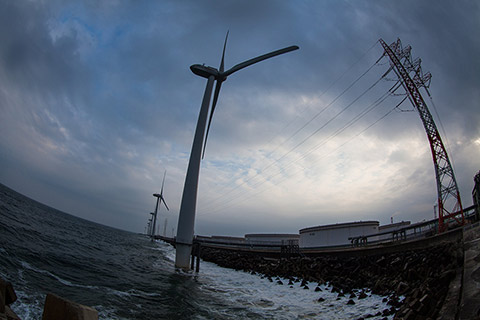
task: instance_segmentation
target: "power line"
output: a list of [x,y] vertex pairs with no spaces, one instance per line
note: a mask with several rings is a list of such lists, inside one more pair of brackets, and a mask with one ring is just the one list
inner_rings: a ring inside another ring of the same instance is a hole
[[[384,119],[389,115],[399,106],[406,100],[406,96],[404,99],[393,108],[386,113],[381,117],[371,124],[350,138],[342,144],[327,154],[325,154],[319,158],[319,160],[327,157],[334,153],[340,149],[353,140],[361,135],[369,129]],[[288,178],[284,178],[275,184],[262,190],[255,193],[242,199],[237,198],[236,197],[237,202],[232,203],[231,202],[236,199],[234,198],[229,201],[224,203],[224,206],[219,207],[216,209],[210,211],[209,213],[215,213],[226,209],[234,205],[238,202],[248,200],[252,198],[261,194],[286,180]],[[285,172],[285,167],[280,173]]]
[[[284,165],[280,171],[263,178],[263,181],[260,181],[253,185],[252,188],[257,188],[261,185],[269,181],[276,176],[282,173],[294,163],[305,158],[314,151],[344,131],[362,118],[367,114],[380,105],[390,96],[394,95],[397,89],[401,87],[401,82],[397,81],[387,92],[383,94],[376,100],[342,127],[338,129],[327,138],[299,157]],[[240,186],[245,184],[266,171],[264,170],[254,176],[248,179],[233,189],[217,198],[217,201],[225,197],[234,190],[238,189]],[[244,194],[248,192],[248,190],[244,190],[237,194],[236,194],[226,200],[223,204],[230,203]],[[363,95],[366,92],[364,92],[343,109],[327,122],[329,123],[340,114],[342,113]],[[274,162],[273,164],[278,162],[299,145],[298,143],[295,147]],[[378,81],[371,86],[365,91],[368,91],[380,81]],[[380,80],[385,77],[386,73],[379,79]],[[210,205],[206,209],[213,206],[211,201]],[[272,167],[271,163],[268,167]],[[394,109],[398,107],[397,105]]]
[[[377,40],[368,50],[363,53],[361,57],[352,64],[334,81],[328,86],[326,90],[323,91],[319,98],[323,97],[330,89],[348,73],[349,73],[351,69],[366,57],[369,52],[375,47],[379,40]],[[281,143],[273,150],[267,155],[267,157],[278,149],[282,145],[289,140],[313,120],[312,118],[311,120],[284,141]],[[305,106],[296,117],[280,130],[280,132],[284,132],[284,130],[294,123],[300,116],[302,114],[310,107]],[[380,62],[378,61],[364,73],[364,74],[359,77],[363,77],[374,65]],[[273,138],[269,140],[266,144],[267,145],[275,139],[275,135]],[[313,117],[315,118],[325,110],[322,110]],[[358,79],[350,86],[352,86],[360,79]],[[344,92],[339,95],[343,95]]]
[[[240,184],[210,202],[211,204],[216,202],[220,199],[224,197],[248,182],[255,178],[278,162],[294,150],[316,134],[327,125],[357,101],[381,81],[381,79],[385,78],[391,69],[389,69],[385,74],[359,96],[346,107],[332,119],[325,124],[310,135],[292,149],[285,154],[262,169],[253,176],[245,180]],[[271,155],[275,151],[303,129],[314,120],[321,114],[328,109],[342,96],[363,78],[370,71],[379,63],[384,56],[383,55],[364,72],[358,77],[345,89],[338,95],[328,104],[316,114],[308,121],[304,125],[298,129],[284,141],[279,145],[271,152],[267,156]],[[371,50],[372,46],[367,52]]]

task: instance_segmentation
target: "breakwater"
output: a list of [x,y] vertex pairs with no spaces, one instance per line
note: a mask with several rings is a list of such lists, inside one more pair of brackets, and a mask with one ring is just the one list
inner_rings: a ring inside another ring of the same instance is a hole
[[355,303],[356,299],[362,299],[366,293],[354,289],[369,289],[373,293],[387,297],[389,307],[378,313],[369,315],[363,318],[384,317],[394,315],[396,319],[437,318],[441,317],[441,311],[448,294],[451,283],[460,274],[463,267],[463,255],[461,231],[449,235],[397,247],[359,250],[331,253],[322,253],[286,258],[270,258],[256,252],[252,252],[211,247],[202,245],[200,256],[203,260],[213,262],[220,266],[257,274],[269,281],[274,281],[281,285],[300,285],[306,289],[315,290],[315,288],[305,288],[304,282],[316,282],[320,285],[328,283],[332,291],[341,296],[350,296],[348,303]]

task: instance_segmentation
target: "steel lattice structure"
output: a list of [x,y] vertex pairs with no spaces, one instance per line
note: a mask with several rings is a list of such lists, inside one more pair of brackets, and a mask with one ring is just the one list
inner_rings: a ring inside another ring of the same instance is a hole
[[[380,42],[384,50],[384,54],[390,58],[390,68],[394,70],[400,80],[408,95],[411,102],[419,114],[427,134],[432,154],[437,182],[439,231],[442,232],[448,229],[449,222],[455,221],[460,225],[464,225],[464,215],[459,191],[452,167],[448,155],[436,126],[433,118],[419,90],[421,87],[428,88],[430,83],[431,77],[430,73],[423,74],[421,67],[421,59],[412,59],[410,46],[403,48],[399,38],[389,46],[380,38]],[[413,72],[413,78],[409,75]]]

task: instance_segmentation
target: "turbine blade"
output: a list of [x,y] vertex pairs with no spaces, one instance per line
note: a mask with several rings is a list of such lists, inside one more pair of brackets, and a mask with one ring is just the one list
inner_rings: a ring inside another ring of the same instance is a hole
[[224,71],[224,58],[226,49],[226,45],[229,33],[229,31],[227,31],[226,37],[225,39],[223,51],[220,67],[219,69],[220,73],[223,73]]
[[222,74],[225,78],[233,73],[251,65],[269,58],[292,51],[299,49],[299,47],[297,46],[291,46],[285,48],[274,51],[251,59],[236,65]]
[[165,182],[166,170],[165,170],[162,182],[162,185],[160,195],[163,195],[164,183]]
[[209,131],[213,116],[216,106],[218,99],[219,94],[221,87],[222,82],[221,80],[217,80],[216,86],[215,89],[213,101],[208,124],[205,138],[203,150],[202,159],[204,158],[206,147]]
[[169,208],[165,201],[165,198],[164,200],[163,195],[161,200],[163,201],[163,202],[167,210],[169,211]]

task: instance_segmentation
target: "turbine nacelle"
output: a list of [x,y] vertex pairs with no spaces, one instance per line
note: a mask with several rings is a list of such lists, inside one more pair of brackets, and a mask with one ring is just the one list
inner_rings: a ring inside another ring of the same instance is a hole
[[217,80],[224,77],[221,77],[221,73],[215,68],[207,66],[203,64],[195,64],[189,67],[194,74],[208,79],[211,76],[215,76],[213,77]]

